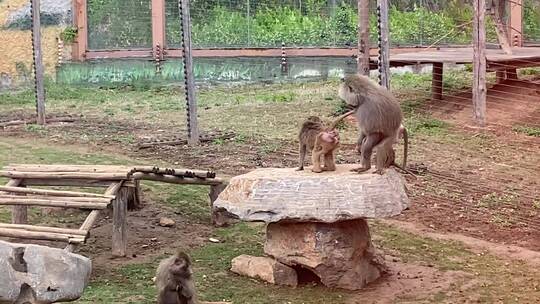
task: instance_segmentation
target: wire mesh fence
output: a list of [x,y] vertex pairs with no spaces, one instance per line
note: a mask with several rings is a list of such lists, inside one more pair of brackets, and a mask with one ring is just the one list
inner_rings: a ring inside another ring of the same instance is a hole
[[[282,1],[268,0],[197,0],[191,2],[192,30],[194,48],[275,48],[284,45],[290,47],[355,47],[357,43],[357,2],[349,0],[307,0]],[[470,1],[391,0],[389,14],[392,46],[444,44],[458,45],[471,43],[472,31],[472,6]],[[146,48],[151,47],[151,7],[150,0],[133,1],[129,0],[88,0],[89,44],[91,49]],[[524,0],[524,35],[526,41],[538,41],[540,36],[540,5],[538,0]],[[179,48],[180,28],[178,14],[178,0],[165,0],[166,41],[168,48]],[[370,32],[371,42],[376,43],[376,1],[371,1]],[[487,15],[487,38],[489,42],[497,42],[494,22]],[[504,9],[508,11],[509,1]]]

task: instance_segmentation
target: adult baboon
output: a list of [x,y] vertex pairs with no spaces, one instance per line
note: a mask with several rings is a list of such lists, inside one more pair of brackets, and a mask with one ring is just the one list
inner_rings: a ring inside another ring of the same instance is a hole
[[193,282],[192,273],[191,260],[187,254],[181,251],[172,256],[161,261],[156,272],[156,284],[158,292],[158,304],[198,304],[194,281]]

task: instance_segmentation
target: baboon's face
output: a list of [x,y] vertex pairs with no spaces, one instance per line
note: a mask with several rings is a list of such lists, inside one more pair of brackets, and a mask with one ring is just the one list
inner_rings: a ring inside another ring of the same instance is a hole
[[358,97],[357,99],[356,93],[354,93],[351,87],[344,81],[341,82],[339,89],[338,94],[341,100],[345,102],[347,108],[352,110],[353,109],[359,106],[358,101]]
[[189,264],[185,259],[181,257],[177,257],[174,261],[175,262],[171,265],[170,270],[171,274],[175,275],[176,276],[185,276],[190,274]]

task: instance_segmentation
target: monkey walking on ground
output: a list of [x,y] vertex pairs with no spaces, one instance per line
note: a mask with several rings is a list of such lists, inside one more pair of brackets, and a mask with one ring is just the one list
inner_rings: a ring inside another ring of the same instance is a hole
[[[335,159],[334,152],[339,144],[339,134],[336,128],[337,124],[346,117],[354,113],[354,111],[349,111],[335,119],[333,123],[326,128],[320,118],[316,116],[309,117],[302,125],[299,135],[299,166],[297,170],[303,170],[304,166],[305,157],[307,150],[311,150],[312,158],[313,172],[319,173],[323,171],[335,171]],[[325,158],[322,167],[321,163],[321,157]]]
[[[401,131],[402,123],[402,112],[398,102],[392,94],[386,89],[373,82],[370,78],[362,75],[349,75],[344,78],[339,89],[339,97],[351,108],[355,109],[355,115],[358,123],[359,137],[357,142],[361,153],[361,167],[353,170],[359,172],[363,172],[371,169],[371,156],[374,148],[377,147],[376,162],[376,173],[382,174],[385,168],[387,168],[389,163],[395,163],[395,153],[393,149],[393,145],[397,140]],[[406,164],[408,141],[405,128],[403,128],[406,141],[404,149],[404,163]]]
[[156,272],[156,284],[158,292],[158,304],[198,304],[194,281],[192,275],[191,260],[187,254],[181,251],[172,256],[161,261]]

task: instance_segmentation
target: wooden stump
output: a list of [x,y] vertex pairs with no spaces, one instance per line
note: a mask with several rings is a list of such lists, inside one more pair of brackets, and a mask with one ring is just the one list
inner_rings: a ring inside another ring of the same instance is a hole
[[[26,224],[28,223],[27,210],[27,206],[21,205],[17,205],[12,207],[12,224]],[[19,186],[22,182],[22,180],[20,179],[12,179],[5,185],[8,187],[15,187]]]
[[118,257],[122,257],[126,256],[127,248],[127,211],[129,192],[130,190],[125,186],[120,189],[121,190],[117,193],[116,198],[113,202],[113,214],[112,249],[112,255]]
[[443,94],[443,63],[436,62],[438,63],[433,63],[432,78],[432,99],[435,100],[442,100]]

